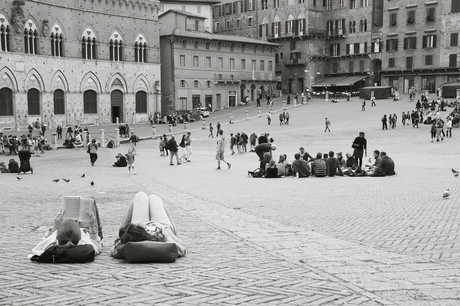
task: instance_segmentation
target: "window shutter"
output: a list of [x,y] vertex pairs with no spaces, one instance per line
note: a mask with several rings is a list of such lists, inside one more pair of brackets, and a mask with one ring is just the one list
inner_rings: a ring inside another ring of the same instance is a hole
[[337,56],[340,56],[340,43],[338,43],[337,46]]
[[342,25],[342,29],[344,35],[346,32],[345,19],[343,19],[341,21]]
[[285,32],[287,35],[288,31],[288,21],[285,21]]
[[375,42],[371,42],[371,53],[374,53],[375,51]]
[[330,54],[328,55],[333,56],[333,46],[334,45],[330,44]]
[[364,53],[367,53],[368,45],[366,41],[364,44]]
[[395,51],[398,51],[398,46],[399,42],[398,39],[394,39],[395,49]]
[[259,37],[262,37],[262,26],[264,25],[259,25]]
[[275,26],[275,23],[272,23],[271,25],[271,29],[272,37],[275,37],[275,28],[274,30]]
[[408,46],[407,48],[408,44],[408,39],[406,36],[404,39],[404,50],[408,49]]
[[437,35],[433,35],[433,48],[436,48],[437,44]]
[[387,51],[391,50],[389,49],[390,45],[389,41],[391,40],[386,40],[386,51]]
[[350,53],[350,44],[346,44],[346,55],[349,55]]
[[427,36],[423,36],[422,48],[426,48],[427,46]]
[[295,36],[298,36],[299,35],[299,31],[298,20],[294,20],[293,23],[294,30]]
[[339,20],[335,20],[334,33],[334,35],[338,35],[338,31],[339,27],[338,24]]

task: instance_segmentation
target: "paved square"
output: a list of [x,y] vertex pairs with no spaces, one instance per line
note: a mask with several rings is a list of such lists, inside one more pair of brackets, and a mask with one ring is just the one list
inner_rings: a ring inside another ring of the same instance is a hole
[[[193,140],[192,162],[169,167],[169,158],[159,156],[158,139],[141,141],[137,146],[136,169],[138,175],[128,175],[128,169],[111,167],[117,152],[126,153],[127,145],[113,149],[100,148],[96,167],[91,167],[85,149],[49,151],[31,160],[35,173],[23,175],[20,181],[12,174],[0,174],[3,187],[0,217],[5,230],[2,242],[0,283],[3,289],[0,293],[0,305],[82,304],[163,305],[219,304],[328,305],[460,305],[459,232],[459,178],[452,175],[451,168],[460,169],[458,129],[453,128],[453,137],[438,143],[430,141],[429,126],[401,126],[401,112],[413,109],[415,105],[404,98],[399,101],[377,101],[377,106],[361,111],[360,99],[332,103],[314,99],[310,105],[288,106],[290,125],[279,126],[278,111],[283,107],[280,100],[275,101],[272,125],[267,125],[265,105],[260,118],[254,106],[214,112],[206,122],[221,123],[229,145],[230,133],[269,132],[278,146],[273,157],[286,153],[290,162],[301,145],[313,156],[318,152],[352,152],[351,143],[360,130],[366,132],[369,155],[376,149],[386,152],[396,163],[397,176],[381,178],[360,178],[252,179],[246,178],[247,171],[259,167],[255,153],[232,155],[227,148],[226,159],[233,164],[230,170],[215,171],[215,139],[209,138],[207,130],[201,130],[201,123],[188,124]],[[140,190],[160,195],[166,201],[179,228],[179,235],[187,244],[187,255],[173,264],[134,265],[110,258],[107,253],[114,239],[129,201]],[[104,228],[104,251],[93,263],[78,265],[51,265],[31,263],[26,256],[39,241],[60,208],[60,198],[64,195],[92,195],[97,199]],[[396,112],[398,119],[397,128],[382,131],[380,117]],[[151,136],[151,127],[144,125],[134,125],[136,133],[141,139]],[[331,132],[324,133],[324,117],[331,120]],[[452,196],[444,201],[441,193],[448,187]],[[167,133],[167,126],[158,126],[157,134]],[[52,182],[56,178],[68,178],[69,182]],[[173,132],[181,133],[184,125],[178,125]],[[105,127],[110,136],[115,126]],[[0,155],[0,161],[8,161],[10,157]],[[228,124],[232,111],[235,124]],[[90,127],[95,134],[99,127]]]

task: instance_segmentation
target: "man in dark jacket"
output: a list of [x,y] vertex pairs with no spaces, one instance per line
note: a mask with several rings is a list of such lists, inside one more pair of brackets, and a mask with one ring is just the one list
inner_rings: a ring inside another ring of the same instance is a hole
[[295,160],[292,164],[294,172],[296,176],[296,178],[303,177],[309,177],[311,174],[310,165],[309,167],[308,162],[302,159],[300,154],[296,152],[295,156]]
[[395,174],[394,168],[395,170],[395,164],[393,160],[385,154],[387,153],[382,151],[380,154],[381,158],[380,165],[380,169],[384,172],[386,176],[393,175]]
[[173,160],[174,155],[176,158],[177,165],[179,165],[181,164],[179,160],[178,153],[178,146],[174,136],[172,135],[170,140],[169,140],[167,145],[166,147],[170,152],[170,164],[171,166],[174,165]]

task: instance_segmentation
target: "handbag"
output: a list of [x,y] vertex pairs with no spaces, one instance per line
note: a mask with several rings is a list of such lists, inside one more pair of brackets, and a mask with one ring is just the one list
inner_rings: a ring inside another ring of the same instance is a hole
[[42,263],[78,263],[93,262],[95,258],[95,251],[93,246],[89,244],[85,245],[78,245],[71,247],[66,247],[58,245],[53,246],[49,248],[43,253],[40,255],[36,255],[32,256],[31,261],[34,261]]

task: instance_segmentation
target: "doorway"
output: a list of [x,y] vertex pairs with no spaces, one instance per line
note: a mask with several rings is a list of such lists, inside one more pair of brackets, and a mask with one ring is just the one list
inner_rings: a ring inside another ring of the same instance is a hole
[[213,109],[213,102],[212,95],[205,95],[205,107],[209,110],[207,111],[212,111]]
[[124,122],[123,113],[123,94],[124,93],[119,90],[115,90],[111,92],[111,109],[112,113],[111,119],[112,117],[112,123],[116,123],[117,122],[117,118],[119,119],[119,123],[123,123]]

